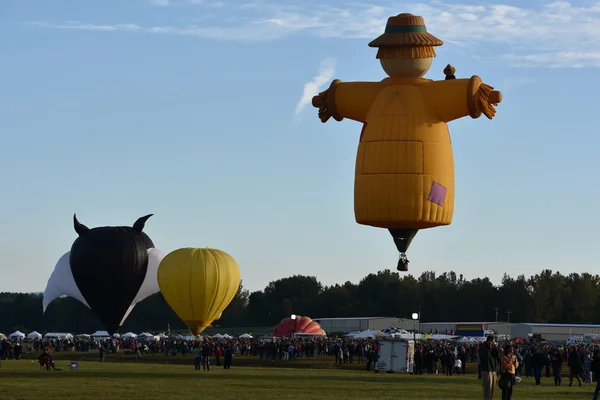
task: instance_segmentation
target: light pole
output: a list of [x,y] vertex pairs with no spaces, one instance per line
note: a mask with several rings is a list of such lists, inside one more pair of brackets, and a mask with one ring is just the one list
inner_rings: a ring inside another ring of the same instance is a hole
[[419,313],[412,313],[413,325],[413,339],[416,346],[416,322],[419,318]]
[[[419,318],[419,313],[412,313],[413,327],[413,361],[414,359],[414,355],[416,351],[416,323]],[[413,369],[412,373],[416,375],[416,366],[413,362]]]
[[292,325],[292,337],[294,337],[295,331],[295,321],[297,317],[295,314],[293,314],[291,315]]
[[[294,314],[291,315],[292,325],[292,335],[291,333],[292,338],[294,338],[295,332],[295,323],[297,316]],[[295,344],[294,346],[294,350],[292,355],[292,359],[295,359],[296,350],[295,349]]]

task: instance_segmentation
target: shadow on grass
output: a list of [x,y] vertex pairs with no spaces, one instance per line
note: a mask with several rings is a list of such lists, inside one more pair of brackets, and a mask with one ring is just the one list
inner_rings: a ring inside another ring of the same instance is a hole
[[[265,374],[259,374],[249,371],[241,371],[218,373],[202,371],[195,373],[193,370],[189,373],[180,370],[167,372],[163,371],[118,371],[91,369],[89,370],[81,369],[77,371],[64,370],[56,371],[35,370],[31,371],[4,371],[0,373],[4,378],[15,379],[30,379],[34,377],[38,379],[76,379],[83,378],[118,379],[167,379],[173,381],[186,381],[192,379],[203,379],[217,381],[233,381],[238,380],[248,382],[264,382],[268,380],[279,382],[284,381],[294,381],[301,385],[308,379],[315,381],[385,384],[410,383],[409,375],[403,374],[377,374],[373,372],[369,373],[365,371],[364,375],[349,374],[329,375],[316,373],[301,380],[294,373],[273,375]],[[446,379],[436,380],[435,384],[458,383]],[[394,375],[399,379],[393,379]]]

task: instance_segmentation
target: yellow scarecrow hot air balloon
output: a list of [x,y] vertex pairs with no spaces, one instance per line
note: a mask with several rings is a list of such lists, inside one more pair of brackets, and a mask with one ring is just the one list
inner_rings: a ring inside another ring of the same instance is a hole
[[453,152],[447,123],[467,116],[478,118],[483,115],[492,120],[496,112],[495,107],[502,99],[502,94],[483,82],[480,77],[456,79],[454,66],[448,65],[444,70],[445,80],[439,81],[424,78],[436,54],[434,48],[444,43],[428,32],[422,17],[404,13],[389,18],[384,33],[368,45],[378,48],[377,57],[388,77],[379,82],[343,82],[335,79],[328,89],[313,98],[313,106],[319,108],[319,117],[323,123],[332,117],[338,121],[348,118],[362,123],[355,168],[354,208],[356,223],[388,229],[400,254],[398,270],[408,270],[408,260],[405,254],[418,231],[451,224],[454,210],[455,192]]
[[175,250],[163,258],[158,270],[158,284],[165,300],[174,311],[186,324],[192,334],[197,335],[213,322],[221,317],[222,313],[234,298],[240,285],[240,271],[237,262],[228,254],[220,250],[208,248],[183,248]]

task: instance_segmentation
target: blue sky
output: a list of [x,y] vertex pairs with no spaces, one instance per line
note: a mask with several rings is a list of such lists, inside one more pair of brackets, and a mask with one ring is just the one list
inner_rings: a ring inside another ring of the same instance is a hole
[[406,11],[423,16],[430,32],[445,41],[427,78],[443,79],[442,69],[451,62],[459,78],[478,75],[505,95],[494,120],[465,118],[450,124],[456,167],[456,208],[452,226],[420,232],[410,248],[411,272],[455,270],[469,278],[486,275],[498,283],[503,273],[530,275],[546,267],[563,273],[596,271],[600,157],[597,113],[600,54],[600,3],[568,2],[459,3],[447,2],[399,3],[303,2],[293,7],[282,2],[105,0],[101,1],[4,0],[0,4],[0,136],[0,176],[4,195],[0,197],[1,291],[42,291],[59,257],[68,250],[76,236],[71,223],[74,211],[86,226],[130,225],[143,214],[154,213],[144,229],[164,252],[187,246],[214,247],[227,251],[239,261],[245,286],[261,290],[269,281],[297,273],[315,275],[326,284],[359,279],[368,273],[396,266],[397,252],[387,231],[355,224],[353,212],[354,163],[361,126],[353,121],[320,123],[315,109],[304,101],[335,79],[377,81],[385,76],[367,43],[383,31],[387,17]]

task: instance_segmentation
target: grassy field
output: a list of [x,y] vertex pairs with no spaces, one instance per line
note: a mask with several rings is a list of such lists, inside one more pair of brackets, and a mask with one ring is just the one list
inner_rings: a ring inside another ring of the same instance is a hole
[[[256,358],[236,358],[230,371],[215,367],[208,372],[194,370],[191,357],[158,357],[138,363],[111,355],[109,362],[101,363],[94,361],[93,354],[71,354],[67,357],[58,357],[66,354],[57,353],[57,367],[59,371],[42,371],[35,360],[3,361],[0,373],[0,400],[125,399],[130,400],[203,398],[244,400],[265,399],[364,399],[368,398],[409,400],[413,399],[460,400],[482,398],[481,384],[474,374],[462,376],[413,376],[406,374],[392,374],[367,372],[357,365],[345,366],[341,369],[332,367],[332,360],[301,360],[290,362],[262,362]],[[582,387],[555,387],[550,379],[544,378],[541,387],[535,387],[531,378],[526,378],[515,389],[515,399],[590,399],[595,386],[589,384]],[[79,360],[79,370],[69,371],[70,359]],[[499,391],[495,399],[501,400]]]

